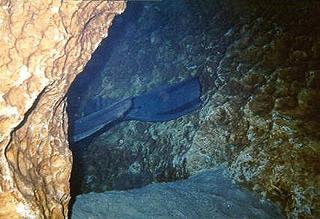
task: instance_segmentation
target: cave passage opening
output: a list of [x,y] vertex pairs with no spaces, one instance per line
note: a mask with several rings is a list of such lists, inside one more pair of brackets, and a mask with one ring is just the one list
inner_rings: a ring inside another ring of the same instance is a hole
[[[104,106],[108,106],[122,99],[138,95],[165,84],[171,85],[195,77],[200,78],[202,93],[214,88],[213,75],[204,68],[209,63],[214,64],[213,56],[208,54],[212,49],[210,43],[220,37],[213,34],[209,36],[204,35],[209,31],[210,18],[214,15],[213,11],[207,10],[200,10],[195,2],[182,1],[138,2],[128,2],[127,8],[124,14],[116,17],[107,37],[96,50],[82,73],[77,76],[68,93],[68,106],[67,111],[71,124],[89,111],[99,110]],[[166,182],[189,177],[185,166],[184,155],[187,151],[198,122],[199,110],[172,121],[155,123],[136,121],[115,122],[109,125],[93,137],[73,143],[70,135],[71,149],[73,151],[74,161],[71,180],[71,192],[72,196],[93,191],[98,192],[136,188],[155,182]],[[218,50],[223,50],[223,48],[214,48]],[[178,128],[182,130],[173,131]]]

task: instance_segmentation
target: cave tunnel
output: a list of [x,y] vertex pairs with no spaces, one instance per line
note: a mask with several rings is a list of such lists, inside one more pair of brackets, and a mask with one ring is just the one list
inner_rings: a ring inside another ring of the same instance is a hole
[[[316,183],[312,180],[320,174],[316,164],[318,159],[320,138],[319,114],[320,58],[319,29],[313,28],[320,20],[311,14],[318,12],[312,4],[280,3],[275,7],[265,3],[230,1],[196,1],[184,0],[164,1],[128,1],[126,11],[115,19],[107,37],[99,46],[86,66],[73,83],[67,95],[68,106],[67,110],[70,123],[69,141],[73,156],[73,165],[71,181],[71,194],[73,198],[72,218],[85,218],[92,214],[97,218],[233,218],[271,218],[296,217],[319,214],[316,204]],[[147,110],[140,114],[145,119],[147,112],[157,109],[171,115],[178,112],[178,116],[166,117],[165,121],[141,119],[132,119],[132,109],[139,110],[134,99],[141,96]],[[80,128],[88,127],[93,121],[108,118],[109,122],[78,141],[74,140],[75,124],[83,118],[87,118]],[[172,97],[177,107],[164,106],[155,100],[155,93],[165,99],[182,86],[184,91]],[[199,96],[196,103],[177,104],[193,96]],[[309,169],[305,180],[301,179],[303,169]],[[183,88],[186,81],[194,81],[191,85]],[[89,117],[103,109],[105,113]],[[200,87],[195,88],[196,80]]]

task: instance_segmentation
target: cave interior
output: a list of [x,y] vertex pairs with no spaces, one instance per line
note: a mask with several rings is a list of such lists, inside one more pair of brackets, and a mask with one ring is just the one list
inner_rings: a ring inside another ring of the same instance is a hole
[[[319,104],[320,68],[320,29],[314,28],[319,20],[315,15],[319,8],[312,4],[302,4],[285,1],[274,6],[266,1],[201,1],[184,0],[164,1],[128,1],[126,11],[114,19],[107,38],[102,41],[83,71],[77,77],[67,93],[67,109],[70,125],[69,140],[72,136],[73,123],[85,115],[88,108],[99,110],[126,98],[143,94],[162,85],[172,85],[191,78],[199,78],[201,86],[201,107],[173,120],[161,122],[152,122],[131,120],[111,123],[98,133],[78,142],[69,141],[73,156],[73,164],[71,180],[71,194],[75,202],[77,196],[97,194],[109,194],[110,203],[117,198],[123,201],[123,206],[114,209],[127,213],[128,218],[134,218],[129,209],[122,209],[129,201],[117,196],[117,191],[137,191],[137,197],[130,193],[134,199],[149,194],[160,200],[154,190],[168,191],[155,185],[167,183],[171,189],[192,188],[197,185],[206,193],[214,192],[224,198],[218,207],[225,216],[249,215],[261,218],[281,218],[285,215],[292,217],[319,215],[319,189],[315,180],[320,172],[317,162],[320,150]],[[232,199],[228,194],[231,179],[237,184],[237,188],[251,194],[241,201],[248,202],[249,207],[235,204],[222,205]],[[197,201],[204,212],[219,201],[212,201],[211,206]],[[257,206],[260,200],[267,200],[269,206]],[[216,214],[207,210],[207,215],[197,212],[204,218]],[[85,202],[79,202],[73,212],[82,205],[87,206]],[[182,212],[182,216],[192,216],[191,212]],[[155,210],[150,208],[145,215]],[[263,209],[265,214],[256,213]],[[199,200],[194,190],[193,195]],[[250,206],[256,210],[250,211]],[[223,174],[229,175],[224,179]]]

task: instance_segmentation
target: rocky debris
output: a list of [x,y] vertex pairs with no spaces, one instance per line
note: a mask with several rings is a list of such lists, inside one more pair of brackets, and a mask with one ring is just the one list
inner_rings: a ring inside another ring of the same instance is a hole
[[[135,17],[127,23],[128,32],[123,34],[122,43],[116,47],[99,78],[93,82],[81,97],[83,105],[90,96],[102,96],[112,98],[121,98],[139,93],[159,84],[181,80],[199,74],[203,87],[203,107],[198,113],[165,123],[152,123],[130,122],[116,126],[89,144],[82,145],[85,151],[75,160],[84,168],[78,170],[77,179],[85,178],[80,187],[81,192],[98,191],[139,187],[151,182],[163,182],[186,178],[200,170],[222,164],[229,168],[233,178],[261,195],[280,203],[289,217],[320,217],[320,172],[318,162],[320,155],[320,119],[319,115],[320,101],[320,48],[319,44],[320,32],[318,27],[320,6],[317,2],[298,2],[242,1],[208,1],[179,1],[142,4]],[[127,63],[121,58],[126,54]]]
[[1,81],[0,94],[0,218],[60,218],[67,217],[69,198],[69,182],[72,159],[68,146],[67,131],[67,121],[65,94],[76,75],[81,71],[95,49],[103,38],[107,36],[107,31],[115,15],[122,12],[125,6],[124,2],[118,1],[113,2],[101,1],[70,1],[66,2],[58,1],[19,1],[1,0],[0,5],[0,27],[1,32],[0,47],[0,77]]
[[86,218],[100,219],[115,218],[131,219],[138,218],[219,218],[283,218],[278,206],[272,204],[266,200],[262,202],[251,192],[247,190],[243,190],[233,183],[231,179],[222,168],[215,170],[204,170],[186,180],[178,181],[172,183],[152,184],[142,188],[126,191],[113,191],[101,193],[90,193],[77,196],[75,203],[73,206],[71,218],[77,219]]

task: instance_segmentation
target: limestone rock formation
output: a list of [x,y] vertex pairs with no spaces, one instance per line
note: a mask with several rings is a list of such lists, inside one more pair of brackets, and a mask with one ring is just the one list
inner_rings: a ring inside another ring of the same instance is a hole
[[65,94],[76,74],[80,72],[102,39],[107,36],[107,31],[115,15],[122,12],[125,7],[125,2],[119,1],[23,1],[0,0],[0,79],[1,83],[0,92],[0,218],[60,218],[67,217],[69,198],[69,181],[72,159],[68,146],[67,133],[67,123]]

